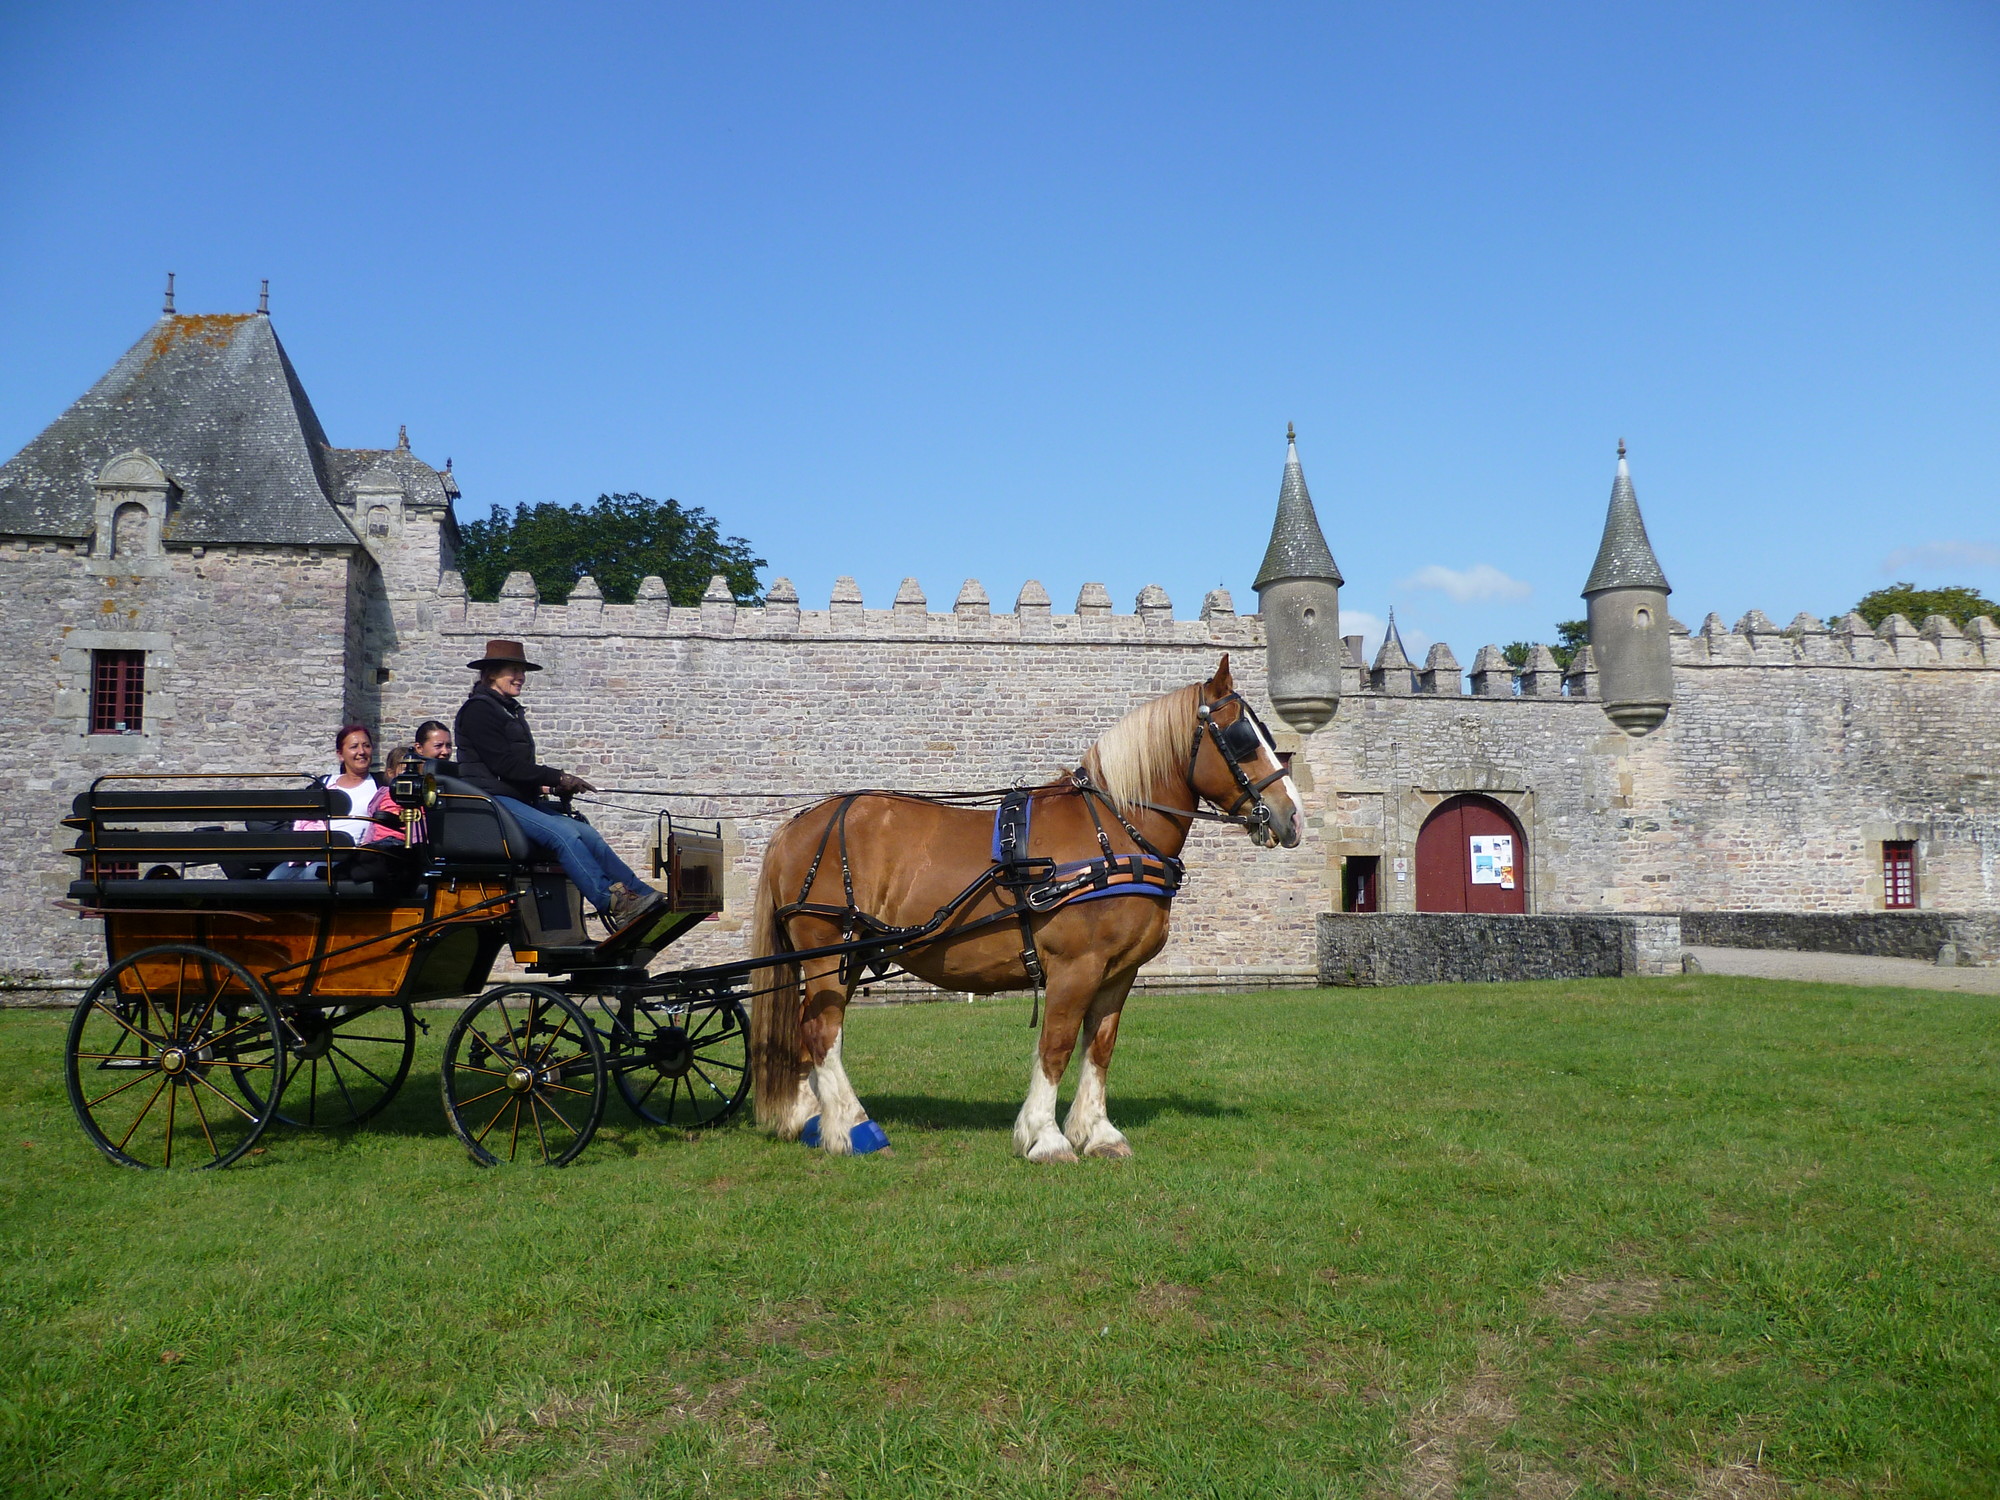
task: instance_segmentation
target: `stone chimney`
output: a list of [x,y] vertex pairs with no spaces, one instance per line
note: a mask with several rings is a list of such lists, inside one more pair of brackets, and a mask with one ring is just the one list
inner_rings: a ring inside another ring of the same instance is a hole
[[1667,604],[1670,587],[1652,550],[1636,500],[1621,439],[1615,480],[1599,552],[1583,591],[1588,610],[1589,635],[1603,711],[1614,724],[1635,737],[1647,735],[1664,723],[1673,701],[1673,682]]
[[1319,525],[1296,452],[1295,434],[1288,424],[1288,448],[1276,517],[1265,557],[1254,582],[1266,634],[1268,689],[1272,705],[1282,719],[1301,733],[1310,733],[1330,721],[1338,706],[1343,658],[1338,596],[1342,578]]

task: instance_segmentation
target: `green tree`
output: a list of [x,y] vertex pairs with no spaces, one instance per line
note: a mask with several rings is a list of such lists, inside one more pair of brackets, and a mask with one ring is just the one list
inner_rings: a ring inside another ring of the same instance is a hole
[[471,599],[493,601],[511,571],[529,571],[543,600],[563,601],[583,575],[594,577],[607,602],[632,603],[643,578],[653,574],[663,578],[673,605],[697,605],[713,575],[723,575],[738,603],[755,603],[759,592],[757,570],[767,564],[743,537],[721,537],[717,523],[704,509],[630,493],[600,495],[594,505],[537,504],[495,508],[490,517],[464,525],[457,564]]
[[[1879,627],[1890,614],[1898,612],[1917,625],[1930,614],[1943,614],[1961,628],[1974,618],[1983,615],[2000,618],[2000,604],[1985,598],[1974,589],[1955,586],[1920,590],[1911,582],[1897,582],[1891,586],[1868,593],[1852,607],[1852,612],[1859,613],[1871,627]],[[1830,618],[1835,621],[1849,611],[1842,611]]]
[[[1558,643],[1551,644],[1549,648],[1560,669],[1566,673],[1578,652],[1588,641],[1588,620],[1571,620],[1557,623]],[[1516,641],[1502,648],[1502,654],[1517,673],[1524,669],[1536,642]]]

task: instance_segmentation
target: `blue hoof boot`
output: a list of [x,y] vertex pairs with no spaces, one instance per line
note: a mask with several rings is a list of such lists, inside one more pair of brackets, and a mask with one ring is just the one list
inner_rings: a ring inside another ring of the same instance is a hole
[[853,1129],[850,1136],[851,1149],[855,1155],[868,1154],[885,1149],[889,1144],[886,1134],[880,1125],[871,1120],[864,1120]]
[[799,1143],[803,1146],[817,1148],[821,1145],[820,1117],[816,1115],[808,1120],[798,1136]]

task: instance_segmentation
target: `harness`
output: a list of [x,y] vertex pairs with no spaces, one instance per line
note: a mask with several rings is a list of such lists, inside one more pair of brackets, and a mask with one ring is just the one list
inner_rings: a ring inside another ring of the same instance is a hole
[[[1171,901],[1183,883],[1184,863],[1150,842],[1084,768],[1051,787],[1010,789],[1002,795],[994,816],[990,867],[924,922],[900,927],[886,923],[857,907],[845,824],[853,805],[866,796],[896,796],[919,802],[933,799],[888,792],[847,792],[825,825],[796,900],[773,913],[781,924],[794,915],[812,915],[837,922],[848,951],[841,953],[840,976],[844,986],[885,975],[900,953],[936,935],[961,909],[991,889],[1007,908],[951,929],[954,938],[1011,919],[1019,924],[1022,966],[1036,993],[1029,1027],[1038,1023],[1040,995],[1046,981],[1034,936],[1033,920],[1076,902],[1118,896],[1142,896]],[[1233,691],[1212,703],[1199,703],[1184,779],[1195,803],[1194,774],[1204,735],[1213,740],[1239,791],[1221,813],[1141,801],[1135,804],[1191,823],[1196,819],[1269,829],[1272,819],[1261,792],[1287,774],[1286,768],[1254,781],[1241,764],[1269,742],[1249,704]],[[1090,815],[1101,856],[1062,862],[1028,853],[1036,797],[1080,795]],[[838,907],[808,899],[830,846],[838,849],[844,904]],[[1134,853],[1116,853],[1102,813],[1107,811],[1134,847]],[[1214,709],[1234,701],[1242,714],[1226,728],[1215,723]]]

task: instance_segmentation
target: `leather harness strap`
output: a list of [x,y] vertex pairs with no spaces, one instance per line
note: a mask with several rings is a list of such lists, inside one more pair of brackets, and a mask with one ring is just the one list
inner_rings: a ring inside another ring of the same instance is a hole
[[[1063,862],[1028,853],[1035,789],[1016,787],[1004,793],[995,815],[991,866],[926,922],[899,927],[882,922],[856,906],[845,820],[855,803],[866,795],[910,795],[857,792],[844,794],[825,825],[796,900],[773,913],[780,925],[796,914],[837,921],[847,950],[840,958],[841,980],[848,985],[886,973],[901,952],[936,938],[958,912],[991,888],[1002,897],[1006,909],[951,928],[954,938],[1009,919],[1018,922],[1022,941],[1021,962],[1036,994],[1029,1027],[1037,1025],[1045,974],[1034,937],[1033,920],[1073,902],[1108,896],[1145,895],[1170,900],[1178,893],[1186,870],[1181,860],[1160,850],[1127,817],[1117,801],[1079,767],[1063,784],[1039,789],[1041,795],[1080,794],[1090,815],[1101,854],[1097,859]],[[1136,800],[1129,803],[1189,822],[1199,819],[1237,824],[1252,829],[1271,823],[1261,792],[1288,774],[1286,767],[1256,781],[1243,769],[1236,730],[1257,723],[1249,704],[1233,691],[1212,704],[1199,703],[1185,778],[1191,793],[1204,734],[1213,740],[1240,793],[1223,814]],[[830,843],[838,846],[845,906],[837,907],[809,900]],[[1137,852],[1117,855],[1099,810],[1100,803],[1132,841]],[[1238,720],[1225,730],[1214,721],[1214,709],[1233,700],[1242,709]],[[1254,816],[1236,812],[1247,800],[1255,806]],[[1251,750],[1267,741],[1254,729]]]

